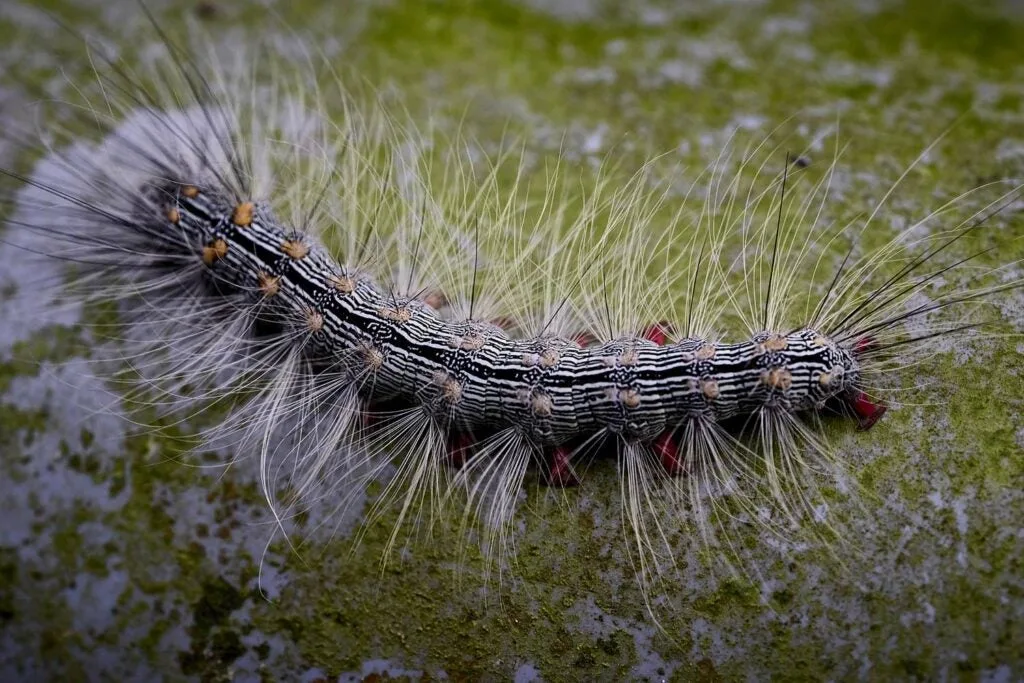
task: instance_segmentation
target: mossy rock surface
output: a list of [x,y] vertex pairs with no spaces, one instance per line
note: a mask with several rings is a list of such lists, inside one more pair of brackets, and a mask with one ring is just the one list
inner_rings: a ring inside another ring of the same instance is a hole
[[[276,538],[251,463],[222,468],[223,453],[184,462],[178,442],[120,419],[117,395],[90,359],[90,337],[73,309],[39,307],[16,251],[0,243],[0,676],[6,680],[331,680],[344,675],[549,680],[830,678],[1015,680],[1024,676],[1024,343],[1009,335],[941,353],[907,382],[931,387],[863,435],[838,427],[833,437],[873,499],[849,521],[861,552],[841,559],[816,546],[781,548],[751,533],[750,546],[758,571],[731,577],[712,572],[694,549],[658,630],[650,621],[621,550],[614,473],[598,469],[569,506],[558,506],[533,489],[526,504],[533,523],[519,545],[515,579],[484,595],[480,580],[481,557],[461,552],[457,522],[415,542],[382,569],[379,559],[391,528],[386,518],[369,526],[359,547],[315,535],[296,553]],[[645,4],[571,0],[345,3],[304,0],[267,9],[216,1],[153,3],[152,12],[177,36],[189,17],[228,42],[261,32],[279,31],[283,53],[305,31],[314,31],[327,55],[378,88],[394,88],[431,107],[468,112],[465,127],[485,140],[510,124],[540,151],[559,150],[580,163],[673,150],[699,170],[737,129],[754,134],[784,122],[806,140],[839,123],[849,213],[869,212],[904,169],[943,132],[947,137],[905,181],[886,213],[894,223],[920,216],[943,198],[993,178],[1024,178],[1024,17],[1009,3],[719,1]],[[0,101],[5,117],[36,98],[66,96],[68,83],[89,74],[73,36],[57,29],[36,5],[7,1],[0,10]],[[45,3],[69,23],[135,42],[147,33],[137,5],[132,2]],[[986,238],[1001,262],[1020,260],[1023,223],[1018,209],[1003,216],[1002,233]],[[1008,292],[997,308],[1004,332],[1021,332],[1024,297]],[[0,147],[4,166],[20,163],[13,150]]]

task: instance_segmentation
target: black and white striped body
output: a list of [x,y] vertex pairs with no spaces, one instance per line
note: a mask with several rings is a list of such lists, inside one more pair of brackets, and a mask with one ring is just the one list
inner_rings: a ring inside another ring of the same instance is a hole
[[237,206],[221,195],[183,185],[165,193],[175,198],[163,210],[198,249],[218,287],[249,291],[262,319],[297,334],[311,363],[322,371],[348,373],[370,402],[393,398],[424,406],[448,427],[469,432],[517,427],[539,445],[553,446],[603,431],[644,442],[693,418],[720,421],[770,408],[788,412],[812,410],[855,386],[859,369],[852,354],[810,328],[783,334],[764,332],[747,341],[725,345],[692,338],[662,346],[642,338],[627,338],[587,347],[565,338],[514,339],[497,326],[481,322],[444,320],[423,301],[394,298],[368,278],[340,267],[322,246],[282,226],[265,206],[247,203]]

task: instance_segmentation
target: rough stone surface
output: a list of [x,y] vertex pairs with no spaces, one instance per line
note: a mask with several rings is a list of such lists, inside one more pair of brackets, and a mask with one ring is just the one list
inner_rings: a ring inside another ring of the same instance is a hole
[[[371,524],[355,550],[345,539],[350,529],[312,533],[296,553],[272,530],[249,459],[225,469],[226,452],[187,460],[173,434],[127,423],[101,368],[89,358],[91,343],[74,307],[38,299],[29,283],[61,274],[24,271],[15,249],[0,241],[0,677],[4,680],[357,680],[375,676],[521,680],[807,678],[1016,680],[1024,676],[1024,433],[1021,342],[1010,335],[947,349],[907,379],[908,398],[866,435],[836,427],[833,437],[872,499],[859,510],[836,508],[858,540],[858,552],[839,559],[815,545],[779,544],[751,532],[745,541],[757,571],[731,577],[713,572],[699,550],[688,548],[658,630],[646,615],[621,548],[614,473],[599,468],[567,505],[536,488],[527,493],[515,581],[482,592],[479,556],[459,553],[458,523],[410,544],[382,569],[379,559],[391,529],[387,517]],[[207,25],[228,44],[258,30],[280,32],[279,52],[302,59],[304,30],[315,30],[323,53],[382,88],[395,88],[457,111],[472,101],[467,126],[487,140],[511,118],[539,153],[561,147],[567,157],[596,163],[607,155],[674,150],[697,170],[709,163],[734,130],[767,131],[783,120],[806,140],[838,124],[849,143],[832,194],[853,215],[870,211],[906,165],[955,121],[948,135],[907,178],[885,214],[895,227],[987,178],[1024,177],[1024,17],[1008,5],[767,0],[640,3],[548,0],[372,3],[341,12],[333,2],[279,2],[274,12],[217,1],[146,3],[174,31],[186,16]],[[40,97],[58,97],[88,66],[68,60],[75,44],[31,2],[0,3],[0,102],[6,120]],[[46,3],[71,24],[136,41],[147,34],[134,2]],[[1022,259],[1020,214],[1010,213],[999,231],[979,238],[1003,263]],[[997,301],[1005,333],[1020,333],[1024,304],[1018,292]],[[289,525],[297,540],[321,520],[315,512]],[[13,147],[1,144],[2,164],[20,163]]]

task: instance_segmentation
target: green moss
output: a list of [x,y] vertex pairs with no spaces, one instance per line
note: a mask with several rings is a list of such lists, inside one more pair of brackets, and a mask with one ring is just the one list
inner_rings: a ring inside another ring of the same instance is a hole
[[245,601],[245,596],[221,576],[203,583],[200,597],[193,607],[192,618],[193,622],[189,630],[192,641],[191,651],[178,653],[182,673],[191,676],[195,676],[204,681],[229,681],[233,679],[231,664],[246,652],[239,634],[229,623],[231,613],[241,608]]
[[694,602],[694,608],[712,618],[722,616],[725,611],[739,609],[755,609],[760,606],[760,593],[755,585],[736,579],[726,579],[714,593],[704,595]]
[[[651,628],[617,532],[617,477],[607,461],[587,473],[586,490],[559,497],[532,483],[527,492],[513,582],[465,542],[457,517],[447,516],[428,534],[408,529],[384,569],[379,565],[397,515],[392,509],[368,526],[354,551],[345,539],[305,538],[299,552],[278,541],[265,557],[248,554],[263,493],[230,470],[197,468],[221,462],[219,453],[189,454],[190,430],[140,408],[131,417],[145,427],[129,437],[121,454],[98,453],[93,433],[81,432],[81,449],[66,444],[60,465],[106,485],[109,497],[125,497],[123,508],[102,516],[77,504],[57,513],[34,497],[41,547],[62,569],[20,564],[16,548],[0,551],[0,624],[40,624],[38,636],[18,635],[70,677],[85,676],[79,656],[92,642],[69,631],[69,609],[58,592],[73,582],[125,573],[128,584],[117,600],[116,625],[101,637],[113,642],[142,623],[147,632],[125,646],[159,668],[208,680],[226,679],[247,648],[248,632],[278,636],[294,647],[298,668],[318,666],[331,678],[377,656],[458,679],[506,678],[528,660],[549,680],[626,679],[646,655],[630,629]],[[1014,84],[1024,25],[990,16],[966,4],[941,5],[915,0],[867,15],[841,2],[814,11],[807,34],[764,39],[768,15],[801,10],[795,2],[772,2],[740,12],[706,8],[658,25],[644,25],[611,2],[606,15],[569,24],[513,2],[424,3],[400,0],[368,10],[366,28],[344,50],[344,66],[375,83],[392,82],[433,106],[467,115],[466,127],[488,140],[506,124],[532,138],[535,127],[608,126],[608,146],[634,141],[620,156],[640,158],[724,128],[741,113],[779,122],[804,106],[797,123],[832,124],[839,98],[853,104],[841,117],[842,139],[854,142],[842,164],[872,177],[850,182],[836,224],[874,207],[877,178],[892,178],[960,113],[974,107],[953,129],[936,162],[907,175],[892,215],[915,214],[939,198],[992,178],[1020,175],[1020,163],[991,157],[1001,139],[1016,135],[1004,122],[1020,113],[1021,97],[1008,86],[986,103],[971,84]],[[651,650],[672,663],[674,680],[730,680],[750,672],[813,680],[850,676],[855,626],[878,677],[937,678],[949,673],[934,663],[952,649],[967,653],[956,669],[968,676],[1017,659],[1022,626],[1005,605],[1024,599],[1009,577],[1023,574],[1018,544],[999,521],[1019,517],[1019,503],[1000,518],[1001,494],[1024,488],[1024,465],[1016,439],[1022,398],[1014,341],[999,341],[983,361],[962,363],[944,354],[921,371],[939,381],[868,433],[851,435],[849,425],[829,425],[829,435],[844,449],[867,454],[852,467],[889,537],[876,538],[881,557],[850,557],[847,574],[824,549],[761,558],[767,579],[775,582],[767,605],[752,577],[661,586],[673,604],[660,615],[665,632],[650,636]],[[40,364],[89,353],[79,328],[52,328],[18,345],[0,369],[0,394],[18,377],[36,376]],[[670,83],[653,86],[645,81],[687,44],[740,45],[752,67],[734,64],[726,54],[707,63],[700,87]],[[49,428],[52,415],[0,409],[0,450],[5,473],[20,483],[33,480],[21,448]],[[283,9],[285,21],[340,35],[348,18],[333,5],[305,0]],[[988,265],[1024,257],[1021,244],[999,231],[982,230],[963,241],[964,251],[994,247]],[[260,9],[224,7],[204,23],[216,33],[223,28],[264,30]],[[745,660],[722,656],[691,630],[699,620],[718,630],[724,649],[751,641]],[[256,591],[260,562],[286,577],[281,594],[266,602]],[[887,83],[827,73],[830,61],[855,70],[885,72]],[[165,653],[164,638],[185,623],[190,647],[177,655]],[[197,491],[210,514],[195,520],[174,503]],[[760,553],[766,541],[754,529],[738,538],[738,553]],[[96,545],[84,534],[85,522],[103,524],[117,541]],[[159,18],[174,35],[181,35],[187,2]],[[576,78],[578,69],[611,68],[612,84]],[[814,59],[795,63],[781,48],[801,40]],[[269,644],[255,638],[254,656],[276,671]],[[189,429],[218,423],[225,406],[200,415]],[[892,235],[882,221],[864,243],[876,247]],[[15,75],[44,83],[51,72],[27,66]],[[789,144],[806,138],[792,123],[775,136]],[[62,16],[76,23],[89,11],[58,4]],[[899,585],[871,585],[877,565]],[[967,531],[950,502],[966,501]],[[946,506],[936,512],[928,500],[938,486]],[[840,510],[844,496],[830,489],[825,498]],[[90,312],[93,320],[114,321],[110,309]],[[905,513],[885,506],[891,496],[910,507]],[[4,20],[0,37],[15,37],[16,29]],[[920,616],[925,602],[935,611],[932,623]],[[19,602],[22,593],[43,595],[39,602]],[[906,520],[924,513],[926,530]],[[693,559],[712,567],[714,552]],[[306,530],[312,517],[293,521]]]
[[995,2],[969,3],[932,3],[925,0],[910,0],[900,3],[894,3],[868,16],[858,13],[851,4],[847,12],[837,12],[832,15],[833,22],[844,27],[843,35],[824,30],[820,41],[836,52],[867,61],[883,56],[898,56],[909,42],[913,42],[923,51],[940,58],[948,65],[963,68],[978,66],[1003,69],[1019,60],[1018,46],[1023,34],[1019,22],[1007,21]]
[[15,377],[37,376],[41,364],[58,362],[69,358],[85,354],[88,348],[81,336],[81,327],[72,328],[52,326],[36,333],[26,340],[15,343],[10,350],[10,359],[0,363],[0,392],[6,392]]

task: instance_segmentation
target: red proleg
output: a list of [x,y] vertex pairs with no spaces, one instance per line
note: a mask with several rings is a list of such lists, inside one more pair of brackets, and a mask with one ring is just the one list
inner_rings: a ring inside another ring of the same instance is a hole
[[887,408],[884,404],[874,402],[868,395],[860,391],[856,391],[849,403],[853,409],[858,421],[858,430],[863,431],[870,429],[882,416],[886,412]]
[[579,481],[570,464],[570,450],[560,446],[552,449],[549,461],[549,472],[548,481],[549,485],[563,488],[579,486]]
[[471,448],[474,443],[472,436],[464,432],[454,432],[449,434],[448,439],[447,462],[452,467],[458,469],[463,467],[471,454]]
[[587,347],[596,345],[598,339],[588,332],[580,332],[573,336],[573,341],[577,342],[582,347]]
[[673,326],[668,321],[660,321],[644,329],[641,335],[644,339],[651,341],[660,346],[667,344],[669,335],[674,332]]
[[666,472],[670,476],[677,476],[684,473],[685,469],[685,464],[680,456],[678,443],[675,440],[671,432],[667,431],[660,434],[655,440],[652,445],[653,450],[658,456]]

